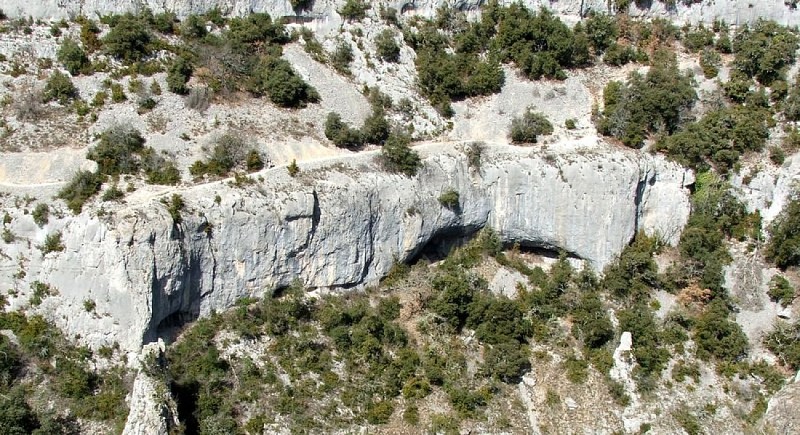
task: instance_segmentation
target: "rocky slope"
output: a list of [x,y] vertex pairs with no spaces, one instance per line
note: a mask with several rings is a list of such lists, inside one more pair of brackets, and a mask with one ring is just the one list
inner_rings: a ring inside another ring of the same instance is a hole
[[[274,16],[289,16],[300,15],[312,18],[319,29],[336,29],[343,21],[337,10],[345,2],[336,0],[318,0],[310,2],[312,6],[306,10],[293,10],[290,0],[201,0],[197,1],[181,0],[46,0],[34,2],[15,0],[6,0],[1,8],[11,17],[62,18],[85,15],[121,13],[149,8],[155,12],[172,11],[180,17],[201,13],[217,8],[228,15],[244,15],[251,12],[267,12]],[[779,0],[748,1],[744,0],[718,0],[694,2],[678,1],[672,7],[666,2],[631,2],[628,11],[632,16],[663,17],[678,23],[712,22],[717,18],[736,25],[755,21],[760,18],[771,19],[785,25],[797,25],[800,21],[800,12]],[[531,8],[546,7],[561,15],[576,20],[590,11],[617,12],[611,3],[604,0],[568,0],[562,1],[524,0],[523,4]],[[382,4],[404,13],[433,16],[440,5],[450,5],[462,10],[477,9],[483,2],[479,0],[432,0],[371,2],[375,4]],[[511,1],[500,1],[502,5]]]
[[[129,207],[103,205],[103,217],[91,212],[52,220],[40,230],[20,209],[11,228],[21,242],[7,247],[1,286],[20,289],[11,305],[21,306],[28,298],[28,283],[35,281],[57,284],[59,296],[47,299],[41,308],[63,328],[79,335],[93,347],[116,341],[131,352],[157,337],[161,329],[211,311],[226,309],[243,296],[261,296],[299,279],[308,287],[351,287],[373,282],[385,275],[396,261],[408,260],[421,254],[428,244],[435,246],[488,226],[498,231],[505,242],[550,249],[563,249],[599,269],[611,261],[639,230],[660,234],[673,243],[689,212],[687,185],[693,182],[692,173],[662,159],[597,145],[560,152],[498,145],[485,147],[480,168],[470,168],[462,145],[433,145],[420,148],[427,154],[420,175],[410,178],[377,170],[374,153],[304,165],[298,178],[290,178],[284,168],[270,169],[240,188],[225,180],[178,191],[186,203],[181,222],[176,224],[158,194]],[[35,246],[54,231],[61,231],[65,251],[42,255]],[[459,193],[459,207],[450,210],[439,203],[439,195],[451,189]],[[74,308],[90,298],[98,307],[91,313]],[[13,273],[17,266],[16,258],[27,272],[22,278]]]

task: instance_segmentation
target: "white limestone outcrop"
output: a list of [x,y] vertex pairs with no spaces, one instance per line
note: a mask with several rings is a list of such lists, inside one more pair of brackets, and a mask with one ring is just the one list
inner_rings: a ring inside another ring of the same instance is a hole
[[[162,200],[170,194],[140,199],[129,205],[95,204],[79,215],[55,219],[40,229],[18,209],[10,227],[20,242],[5,247],[0,264],[0,287],[17,289],[12,306],[25,306],[31,282],[38,280],[57,288],[59,295],[47,298],[38,310],[91,346],[117,341],[126,350],[136,351],[144,343],[157,339],[160,328],[231,306],[241,297],[265,295],[298,279],[306,286],[348,288],[374,282],[387,274],[394,262],[412,259],[428,245],[469,234],[487,226],[494,228],[505,242],[554,249],[563,249],[600,269],[614,259],[638,230],[660,235],[674,244],[689,215],[688,185],[694,181],[691,172],[658,157],[599,144],[596,148],[557,152],[504,145],[485,146],[479,169],[469,167],[464,145],[436,144],[418,147],[424,157],[424,167],[412,178],[380,171],[375,162],[376,152],[303,164],[301,173],[293,179],[282,166],[260,173],[264,180],[237,187],[227,180],[177,190],[186,204],[181,223],[175,224]],[[34,247],[55,231],[61,231],[65,251],[42,254]],[[439,204],[438,196],[451,188],[459,193],[459,208],[453,211]],[[90,311],[84,309],[85,300],[93,300],[97,307]],[[21,278],[15,273],[20,267],[26,271]]]
[[[314,20],[317,27],[336,28],[343,22],[337,11],[345,0],[315,0],[307,10],[293,10],[290,0],[42,0],[38,1],[4,0],[2,8],[10,17],[57,18],[67,18],[82,15],[90,16],[129,12],[148,8],[157,13],[167,11],[175,12],[179,17],[202,13],[216,8],[226,15],[242,16],[252,12],[266,12],[275,17],[300,15]],[[632,1],[627,12],[632,16],[668,18],[677,24],[702,22],[710,23],[718,18],[734,25],[755,22],[758,18],[771,19],[785,25],[800,25],[800,10],[787,5],[784,0],[703,0],[699,2],[674,2],[660,1],[642,2],[641,6]],[[617,13],[613,3],[605,0],[522,0],[523,5],[533,9],[545,7],[571,21],[576,21],[591,11]],[[394,0],[383,2],[368,1],[377,12],[381,4],[404,13],[434,16],[439,6],[446,5],[463,10],[476,10],[483,0]],[[500,0],[500,4],[510,4],[515,0]]]

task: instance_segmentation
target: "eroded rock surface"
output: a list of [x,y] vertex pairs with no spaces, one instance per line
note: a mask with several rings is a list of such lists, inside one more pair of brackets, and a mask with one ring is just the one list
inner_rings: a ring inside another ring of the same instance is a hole
[[[232,305],[241,297],[267,294],[298,279],[306,286],[347,288],[374,282],[384,276],[396,261],[412,260],[426,249],[470,234],[486,226],[494,228],[505,242],[555,250],[562,249],[600,270],[613,259],[640,229],[675,242],[689,214],[688,185],[694,181],[691,173],[660,158],[601,145],[597,147],[561,152],[494,144],[483,148],[480,167],[470,167],[463,144],[434,144],[418,148],[425,157],[423,169],[413,178],[382,171],[375,162],[376,152],[306,164],[295,179],[281,166],[251,177],[254,183],[236,186],[228,180],[177,190],[185,203],[180,223],[174,222],[164,203],[174,191],[138,198],[129,205],[98,202],[79,215],[53,219],[41,229],[19,210],[10,227],[21,241],[6,248],[1,285],[19,290],[11,305],[25,304],[30,282],[37,280],[52,285],[59,294],[46,299],[39,309],[65,329],[93,345],[117,341],[126,349],[135,350],[144,342],[155,340],[164,328]],[[64,251],[43,254],[35,247],[54,231],[61,231]],[[440,194],[451,189],[459,193],[459,207],[448,208],[439,203]],[[20,258],[25,259],[23,278],[13,275]],[[97,308],[90,313],[83,309],[85,300],[94,300]]]

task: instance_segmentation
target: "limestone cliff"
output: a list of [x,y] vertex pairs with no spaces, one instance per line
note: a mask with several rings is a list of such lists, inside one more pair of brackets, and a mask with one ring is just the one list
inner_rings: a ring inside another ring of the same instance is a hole
[[[216,8],[228,15],[244,15],[251,12],[266,12],[274,16],[302,15],[314,19],[316,25],[325,28],[335,28],[342,22],[337,10],[344,0],[315,0],[307,10],[293,10],[290,0],[43,0],[39,1],[6,0],[1,7],[10,17],[63,18],[86,15],[121,13],[148,8],[155,12],[172,11],[180,17],[201,13]],[[785,25],[800,25],[800,11],[785,4],[784,0],[762,0],[758,1],[738,0],[705,0],[698,2],[677,1],[671,6],[666,2],[659,1],[643,2],[631,2],[628,13],[634,16],[661,17],[667,18],[676,23],[712,22],[716,19],[721,19],[731,24],[740,24],[753,22],[759,18],[771,19]],[[523,4],[534,9],[544,6],[565,17],[571,17],[576,20],[590,11],[617,12],[607,0],[523,0]],[[376,8],[381,3],[402,12],[432,16],[440,5],[447,5],[464,10],[475,10],[484,1],[478,0],[395,0],[384,2],[369,2]],[[501,4],[511,3],[511,0],[500,0]]]
[[[12,229],[23,242],[9,246],[0,285],[20,290],[12,305],[25,305],[29,283],[38,280],[57,287],[59,295],[46,299],[40,308],[61,327],[93,345],[118,341],[124,349],[135,350],[144,342],[155,340],[163,327],[231,306],[242,296],[258,296],[288,285],[297,278],[310,287],[352,287],[379,280],[395,263],[418,256],[427,245],[468,234],[489,225],[508,243],[564,250],[598,268],[606,266],[640,229],[657,234],[674,243],[690,212],[686,186],[694,181],[690,172],[656,157],[600,145],[557,152],[501,145],[485,147],[479,168],[470,167],[462,144],[420,146],[425,159],[420,173],[412,178],[387,173],[377,168],[375,152],[302,165],[302,172],[294,179],[281,167],[262,172],[263,180],[237,187],[227,180],[178,190],[186,204],[180,223],[175,223],[158,196],[127,205],[97,204],[78,216],[53,220],[40,230],[28,216],[15,216]],[[34,246],[54,231],[61,231],[65,250],[42,255]],[[459,207],[450,210],[439,203],[438,196],[451,188],[459,193]],[[19,258],[26,273],[22,278],[12,273]],[[98,304],[90,313],[81,308],[87,299]]]

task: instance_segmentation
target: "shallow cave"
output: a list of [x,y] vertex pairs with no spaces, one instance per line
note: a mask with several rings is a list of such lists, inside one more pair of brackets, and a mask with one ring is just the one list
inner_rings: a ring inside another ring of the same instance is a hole
[[163,339],[167,343],[172,343],[187,325],[193,322],[199,318],[199,312],[181,310],[173,313],[161,320],[155,330],[155,335],[144,341],[148,342],[155,341],[159,338]]

